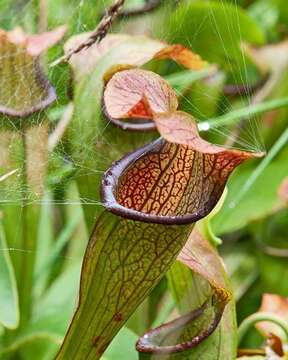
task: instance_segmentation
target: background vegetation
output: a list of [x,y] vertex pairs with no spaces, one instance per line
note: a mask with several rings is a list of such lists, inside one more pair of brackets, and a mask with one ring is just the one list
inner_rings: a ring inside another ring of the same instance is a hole
[[[285,345],[287,354],[288,300],[288,145],[288,8],[286,0],[255,0],[207,1],[203,0],[161,1],[153,10],[134,15],[128,11],[144,6],[142,0],[127,0],[124,8],[129,13],[115,20],[111,31],[117,33],[142,34],[171,43],[179,43],[199,54],[209,64],[202,71],[187,70],[171,61],[151,61],[144,67],[162,75],[177,92],[181,109],[193,115],[200,124],[198,129],[207,131],[200,133],[211,142],[251,151],[266,151],[266,157],[248,162],[236,169],[229,181],[227,196],[220,211],[209,219],[208,236],[213,243],[223,240],[218,249],[225,263],[235,299],[237,323],[258,312],[262,302],[261,311],[269,312],[273,321],[283,320],[282,331],[266,323],[266,327],[242,326],[240,349],[258,349],[251,353],[257,358],[285,358]],[[101,64],[95,67],[84,81],[79,81],[66,62],[51,67],[52,62],[63,54],[63,46],[73,35],[94,30],[111,1],[81,0],[0,0],[0,27],[6,31],[20,26],[28,33],[44,32],[63,25],[67,27],[64,37],[41,57],[41,65],[57,93],[57,100],[48,108],[27,119],[36,132],[29,135],[26,128],[16,126],[8,115],[1,114],[0,154],[0,359],[53,359],[63,340],[77,304],[81,266],[88,240],[96,219],[103,210],[99,197],[100,179],[113,161],[155,138],[155,134],[120,135],[103,121],[101,107],[101,86],[97,77],[101,72]],[[191,288],[200,279],[191,271],[187,273],[180,267],[164,277],[126,323],[102,357],[106,360],[131,360],[139,358],[134,344],[147,330],[173,318],[184,309],[195,307],[196,286]],[[198,352],[184,355],[183,359],[216,359],[231,360],[221,353],[226,340],[216,352],[212,342]],[[0,48],[0,103],[7,94],[11,78],[7,71],[2,71],[3,55]],[[23,171],[40,174],[44,166],[41,188],[20,176]],[[35,91],[24,79],[18,98]],[[281,352],[275,344],[279,339],[271,338],[271,331],[281,339]],[[174,282],[181,285],[182,293],[175,296]],[[118,52],[110,54],[115,63]],[[43,134],[43,128],[48,129],[48,139]],[[242,351],[238,355],[250,355],[250,351]],[[238,336],[234,328],[230,336]],[[27,154],[27,140],[31,150]],[[84,335],[79,327],[79,338]]]

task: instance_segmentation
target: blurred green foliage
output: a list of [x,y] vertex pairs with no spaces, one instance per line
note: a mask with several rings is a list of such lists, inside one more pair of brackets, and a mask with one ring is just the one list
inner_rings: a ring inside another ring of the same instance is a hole
[[[0,198],[0,360],[53,360],[65,335],[77,303],[81,262],[95,217],[103,210],[99,198],[98,187],[103,173],[111,163],[125,153],[155,138],[155,134],[130,135],[113,130],[106,136],[106,121],[101,114],[101,92],[100,75],[96,71],[80,84],[73,85],[73,76],[67,64],[62,64],[55,68],[49,68],[49,64],[63,53],[63,43],[71,36],[81,32],[93,30],[111,1],[73,0],[0,0],[0,27],[7,30],[21,25],[27,32],[37,32],[40,20],[44,22],[47,31],[64,24],[68,27],[64,40],[48,51],[42,62],[48,77],[57,91],[58,101],[47,111],[50,135],[61,121],[69,102],[73,102],[75,109],[74,116],[63,136],[48,158],[48,171],[43,199],[38,203],[37,245],[33,252],[35,256],[33,275],[32,311],[25,326],[18,328],[19,317],[17,285],[20,289],[19,277],[23,271],[21,259],[29,259],[29,250],[18,247],[21,235],[21,206],[17,200],[14,208]],[[243,50],[243,42],[259,47],[283,42],[288,36],[288,0],[184,1],[162,3],[154,12],[116,21],[113,30],[118,32],[143,33],[174,43],[181,43],[199,54],[209,63],[217,66],[216,73],[190,74],[168,61],[151,62],[148,67],[167,77],[179,95],[181,108],[203,121],[249,105],[270,75],[263,72]],[[226,264],[236,300],[237,317],[239,322],[259,309],[262,293],[274,293],[288,298],[288,217],[287,202],[279,194],[279,188],[288,174],[288,147],[286,143],[236,205],[234,200],[240,190],[250,178],[261,160],[256,160],[240,167],[231,178],[228,185],[228,195],[221,210],[211,221],[212,230],[224,240],[220,250]],[[139,358],[133,346],[138,337],[146,329],[160,324],[177,311],[177,301],[171,295],[171,274],[150,295],[116,337],[103,356],[104,360],[133,360]],[[234,137],[234,146],[251,149],[264,142],[268,153],[288,125],[288,109],[283,108],[207,132],[203,135],[215,143],[227,144]],[[272,89],[263,96],[262,101],[288,96],[287,76],[288,68],[288,63],[282,70],[282,75]],[[264,338],[253,328],[240,347],[258,347],[264,344]],[[21,151],[13,149],[15,164],[22,160]],[[142,5],[144,1],[127,1],[127,8]],[[236,95],[227,93],[227,85],[236,89]],[[6,193],[5,182],[0,181],[1,194]],[[21,193],[10,195],[13,202],[20,197]],[[0,166],[0,177],[6,173],[5,166]],[[97,159],[93,157],[97,145],[100,150]],[[246,89],[237,91],[239,85],[243,85]],[[218,358],[212,354],[209,360]],[[7,220],[9,213],[14,215]]]

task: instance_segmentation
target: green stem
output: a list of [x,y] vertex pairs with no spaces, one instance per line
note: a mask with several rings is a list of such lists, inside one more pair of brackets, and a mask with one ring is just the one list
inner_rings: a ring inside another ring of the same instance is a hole
[[272,322],[273,323],[279,326],[284,332],[288,340],[288,323],[278,316],[272,313],[260,312],[251,315],[244,320],[239,327],[238,332],[238,343],[240,344],[242,339],[249,329],[250,327],[259,322],[266,321]]
[[281,98],[275,99],[268,101],[251,105],[247,107],[235,110],[218,117],[210,119],[206,121],[200,122],[198,125],[199,131],[207,131],[213,128],[219,127],[225,125],[230,125],[235,123],[241,119],[248,119],[255,115],[261,114],[270,111],[284,107],[288,106],[288,97]]
[[280,151],[288,141],[288,127],[282,134],[270,150],[267,155],[261,162],[252,174],[247,180],[244,185],[238,193],[234,200],[230,205],[231,208],[235,207],[251,187],[255,182],[264,170],[270,163]]
[[33,123],[31,118],[31,124],[27,128],[23,129],[23,140],[25,151],[25,164],[23,176],[23,187],[25,198],[23,205],[23,236],[21,249],[26,250],[26,255],[22,257],[20,278],[19,285],[20,311],[21,315],[20,324],[21,329],[25,326],[30,317],[33,303],[33,289],[34,271],[36,255],[40,206],[37,202],[42,199],[47,162],[48,142],[48,125],[44,118],[41,123]]
[[33,205],[23,204],[23,237],[21,249],[27,253],[22,257],[21,266],[22,270],[20,274],[19,290],[20,308],[20,328],[24,328],[29,320],[31,313],[32,309],[33,289],[33,277],[35,258],[35,254],[37,242],[37,234],[38,216],[39,210]]

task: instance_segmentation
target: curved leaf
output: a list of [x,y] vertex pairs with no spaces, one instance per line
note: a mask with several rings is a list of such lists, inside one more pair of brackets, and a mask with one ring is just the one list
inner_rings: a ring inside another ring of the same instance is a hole
[[[235,359],[237,346],[237,328],[235,314],[235,305],[232,298],[225,307],[220,323],[212,334],[201,343],[187,351],[169,355],[169,360],[183,359],[187,360],[202,359],[216,360],[229,359]],[[193,310],[198,308],[211,297],[212,290],[207,280],[202,277],[178,261],[176,261],[173,265],[168,273],[169,283],[174,297],[177,303],[177,307],[181,315],[185,315]],[[203,329],[207,325],[207,321],[211,321],[206,312],[206,319],[203,315],[197,320],[190,323],[183,329],[184,335],[188,341],[199,332],[201,331],[201,320],[204,321]],[[170,346],[178,343],[183,338],[180,333],[171,329]],[[216,260],[219,261],[218,255],[216,255],[214,249],[208,256],[213,259],[213,252],[216,256]],[[161,356],[155,354],[151,357],[157,359],[162,359]],[[215,314],[215,308],[211,307],[211,300],[210,302],[210,311]],[[230,290],[230,286],[226,282],[226,288],[227,294]],[[202,258],[197,257],[197,260],[202,264]],[[193,247],[197,247],[197,243],[194,243]],[[227,279],[225,272],[222,275]],[[213,260],[212,265],[208,267],[214,267]],[[190,333],[190,338],[186,335]],[[203,239],[204,243],[207,241]],[[196,229],[192,232],[191,236]],[[195,250],[192,252],[197,253]]]
[[[198,305],[198,308],[193,310],[188,314],[167,324],[163,325],[156,329],[152,330],[147,333],[138,341],[137,346],[138,351],[147,352],[154,354],[171,354],[194,348],[213,332],[221,319],[225,306],[231,298],[231,294],[227,282],[226,274],[221,261],[216,252],[206,239],[203,238],[196,228],[194,229],[184,247],[178,256],[178,260],[192,270],[194,274],[200,275],[203,283],[203,279],[207,280],[212,290],[212,296],[211,300]],[[234,349],[232,346],[232,352],[235,356],[236,345],[234,340]],[[190,356],[185,352],[184,358],[190,358]],[[227,355],[231,349],[227,349],[225,355]],[[199,284],[199,288],[204,286]],[[176,288],[179,285],[175,284]]]
[[[176,94],[167,82],[158,75],[149,71],[136,69],[117,72],[108,83],[105,89],[103,97],[105,112],[110,121],[124,129],[135,130],[147,130],[148,125],[150,130],[156,127],[153,121],[154,113],[163,113],[175,111],[178,106],[178,102]],[[136,123],[131,123],[131,119],[136,119]],[[118,120],[120,119],[127,119],[126,122]]]
[[[288,298],[282,297],[278,295],[274,294],[263,294],[262,299],[261,306],[259,312],[267,313],[271,313],[277,315],[281,318],[288,323]],[[263,336],[268,337],[271,333],[276,335],[282,339],[286,339],[285,332],[283,335],[283,330],[278,326],[271,322],[267,322],[263,321],[256,324],[256,327]]]

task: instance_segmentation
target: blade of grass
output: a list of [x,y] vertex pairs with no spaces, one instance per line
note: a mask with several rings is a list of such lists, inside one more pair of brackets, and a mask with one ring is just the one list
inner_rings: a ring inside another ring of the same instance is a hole
[[198,125],[199,131],[207,131],[211,129],[211,128],[215,128],[226,125],[230,125],[235,123],[240,120],[244,119],[246,120],[252,117],[252,116],[261,114],[270,111],[288,106],[288,97],[281,98],[275,99],[257,104],[250,105],[250,106],[232,111],[225,114],[224,115],[201,122]]
[[[47,190],[43,197],[43,203],[40,212],[39,224],[38,227],[36,256],[34,272],[34,279],[36,274],[37,274],[47,260],[47,256],[50,252],[50,250],[53,246],[54,234],[53,211],[53,207],[51,204],[52,196]],[[41,297],[45,290],[49,280],[50,273],[47,271],[45,275],[41,276],[41,279],[36,279],[40,281],[35,281],[33,289],[35,301]]]
[[35,276],[37,281],[38,279],[44,275],[45,275],[47,269],[50,268],[60,254],[63,249],[71,237],[73,233],[78,225],[82,217],[82,213],[78,210],[74,215],[74,216],[70,218],[67,224],[61,232],[56,240],[54,245],[50,252],[50,253],[46,260],[42,266],[38,271]]
[[47,163],[48,145],[48,123],[44,121],[41,123],[37,123],[25,129],[22,136],[25,150],[25,159],[23,175],[23,188],[25,196],[23,204],[23,242],[21,248],[28,252],[21,260],[21,269],[19,285],[19,292],[21,317],[20,326],[25,326],[31,314],[33,299],[33,277],[36,259],[37,239],[41,205],[37,202],[42,198],[44,186],[44,181]]
[[255,170],[247,180],[243,187],[241,189],[235,197],[233,202],[230,203],[230,207],[233,208],[238,204],[243,197],[255,182],[264,170],[277,155],[281,150],[288,142],[288,127],[282,134],[280,137],[270,150],[267,155],[261,162]]
[[165,79],[169,82],[171,86],[175,87],[178,91],[182,91],[189,86],[194,82],[202,79],[212,75],[217,70],[215,66],[211,66],[202,70],[198,71],[185,70],[180,72],[165,76]]

